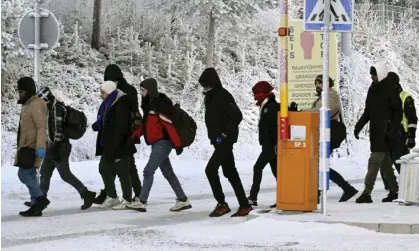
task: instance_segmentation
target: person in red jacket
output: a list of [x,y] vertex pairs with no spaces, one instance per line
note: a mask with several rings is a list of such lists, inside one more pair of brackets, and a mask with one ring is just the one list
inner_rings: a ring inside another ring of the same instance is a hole
[[172,123],[173,111],[173,103],[164,93],[158,93],[157,82],[153,77],[145,80],[140,84],[142,100],[141,106],[144,115],[140,127],[135,131],[131,137],[133,141],[143,136],[147,145],[151,145],[152,148],[149,160],[143,172],[144,174],[143,186],[140,195],[140,201],[132,203],[127,208],[142,212],[146,212],[146,205],[153,182],[155,172],[159,166],[163,175],[168,181],[177,196],[177,202],[169,211],[179,211],[192,208],[190,203],[181,186],[180,182],[175,174],[169,159],[169,155],[174,147],[178,155],[183,152],[181,141],[177,132]]

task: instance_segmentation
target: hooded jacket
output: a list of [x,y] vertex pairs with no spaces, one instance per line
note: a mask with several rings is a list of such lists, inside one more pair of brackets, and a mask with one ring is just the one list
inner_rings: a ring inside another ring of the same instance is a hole
[[226,134],[226,140],[232,144],[237,142],[239,131],[239,125],[243,119],[242,114],[233,97],[226,89],[224,89],[217,73],[214,68],[206,68],[199,78],[200,84],[208,89],[204,94],[205,96],[205,122],[208,133],[208,137],[212,145],[216,143],[216,138]]
[[278,118],[278,113],[280,105],[276,100],[274,94],[272,94],[264,100],[261,105],[260,110],[260,116],[258,125],[259,137],[259,141],[260,145],[264,145],[272,147],[276,145],[278,140],[278,128],[277,124]]
[[175,149],[180,149],[182,146],[180,138],[172,122],[173,116],[173,103],[164,93],[158,93],[157,82],[154,78],[150,78],[143,81],[140,85],[148,91],[148,95],[142,98],[142,102],[141,106],[144,115],[139,128],[133,132],[132,138],[138,138],[144,135],[147,145],[151,145],[161,140],[170,140],[172,143]]
[[368,91],[363,114],[360,118],[355,127],[355,134],[358,134],[367,123],[370,122],[370,130],[369,134],[371,146],[370,147],[372,152],[385,152],[390,151],[399,130],[402,118],[402,107],[401,100],[395,87],[394,86],[394,80],[388,77],[388,70],[384,63],[380,63],[375,65],[371,68],[371,72],[376,71],[378,81],[372,83]]

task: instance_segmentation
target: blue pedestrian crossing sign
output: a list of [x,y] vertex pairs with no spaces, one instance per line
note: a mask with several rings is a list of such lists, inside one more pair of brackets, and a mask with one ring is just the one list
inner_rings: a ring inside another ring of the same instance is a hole
[[[352,32],[353,28],[353,14],[354,0],[330,0],[331,6],[330,5],[331,15],[330,14],[331,22],[331,31],[338,32]],[[304,13],[304,23],[306,31],[322,31],[324,23],[324,9],[325,5],[324,0],[305,0]]]

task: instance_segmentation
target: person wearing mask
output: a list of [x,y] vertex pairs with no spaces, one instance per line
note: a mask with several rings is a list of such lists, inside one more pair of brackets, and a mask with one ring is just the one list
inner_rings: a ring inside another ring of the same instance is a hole
[[20,181],[28,188],[31,200],[31,204],[28,210],[20,212],[20,215],[25,217],[38,216],[42,216],[42,211],[48,206],[50,202],[40,188],[37,177],[37,170],[41,165],[42,159],[45,158],[47,137],[46,138],[47,124],[47,108],[45,103],[37,96],[35,83],[33,79],[29,77],[22,77],[17,82],[17,90],[19,94],[18,104],[22,105],[17,136],[17,151],[14,166],[18,167],[18,176]]
[[148,198],[153,184],[155,171],[160,167],[162,173],[169,183],[177,197],[176,204],[170,210],[175,212],[193,208],[184,192],[182,187],[173,169],[169,156],[174,147],[179,156],[183,151],[180,138],[172,122],[173,116],[173,103],[165,94],[158,92],[157,81],[152,77],[141,82],[140,87],[142,102],[141,106],[143,110],[144,117],[140,126],[133,134],[131,138],[134,142],[143,135],[147,145],[151,145],[151,153],[148,162],[144,169],[144,174],[143,187],[140,196],[140,200],[127,207],[140,212],[146,212]]
[[[328,96],[330,112],[331,113],[330,152],[331,153],[336,149],[340,147],[341,142],[346,138],[346,130],[343,131],[339,130],[338,124],[343,122],[340,121],[342,108],[340,98],[338,92],[334,88],[334,80],[329,77],[329,90],[327,96]],[[330,180],[337,184],[344,192],[338,202],[345,202],[349,200],[359,192],[351,185],[334,169],[330,168]],[[314,102],[311,109],[305,111],[312,112],[320,112],[322,105],[323,79],[323,75],[318,75],[315,79],[315,85],[316,91],[318,98]]]
[[[116,64],[111,64],[106,67],[104,74],[104,81],[112,81],[117,83],[117,88],[126,94],[129,100],[128,104],[131,112],[131,122],[137,129],[141,120],[141,116],[139,110],[138,94],[136,88],[128,83],[124,77],[122,71]],[[138,201],[141,191],[142,187],[137,168],[135,164],[135,158],[133,153],[130,162],[130,174],[134,196],[133,201]],[[105,201],[106,197],[106,191],[107,190],[103,189],[95,200],[94,204],[101,204]],[[139,141],[132,143],[140,143]]]
[[[103,100],[98,112],[97,120],[92,126],[93,130],[98,132],[96,148],[96,155],[101,156],[99,166],[99,171],[102,177],[106,190],[107,198],[102,205],[106,208],[111,208],[115,210],[124,210],[132,201],[132,188],[130,174],[130,166],[131,157],[136,151],[135,146],[130,142],[131,128],[131,114],[128,96],[123,92],[117,88],[116,83],[112,81],[107,81],[100,87],[100,93]],[[119,178],[124,198],[120,201],[115,188],[115,182],[116,174]]]
[[368,162],[368,170],[365,179],[365,188],[361,196],[357,198],[356,203],[373,203],[371,196],[379,170],[382,170],[385,180],[387,180],[390,192],[387,197],[382,200],[382,202],[391,202],[398,198],[398,184],[391,165],[390,153],[397,139],[403,114],[402,103],[400,98],[395,90],[393,80],[388,77],[388,71],[385,63],[378,63],[370,68],[371,77],[373,81],[368,91],[363,114],[355,125],[354,134],[355,138],[359,140],[359,134],[365,125],[369,122],[370,126],[369,136],[370,140],[370,147],[371,153]]
[[[388,79],[393,83],[396,90],[400,98],[402,103],[403,115],[396,142],[394,147],[390,154],[391,156],[392,163],[395,167],[398,173],[400,174],[400,169],[401,165],[396,163],[403,155],[409,154],[409,150],[414,148],[416,144],[415,140],[416,136],[416,131],[418,118],[417,117],[414,100],[411,94],[403,90],[401,85],[399,76],[393,72],[388,72]],[[390,190],[389,189],[388,181],[384,178],[384,175],[381,170],[381,174],[383,181],[386,190]]]
[[220,217],[232,211],[225,200],[225,196],[223,192],[218,171],[221,165],[223,173],[232,186],[239,204],[239,209],[231,217],[243,216],[247,216],[252,209],[247,198],[238,172],[235,165],[235,161],[233,151],[233,145],[237,142],[239,131],[239,125],[242,120],[242,114],[233,97],[222,85],[220,78],[214,68],[208,68],[204,70],[199,79],[200,85],[204,88],[205,101],[205,122],[210,142],[215,148],[214,152],[209,160],[205,171],[211,187],[214,196],[217,202],[217,205],[209,217]]
[[[62,180],[74,187],[79,193],[84,202],[80,209],[85,210],[91,206],[97,193],[89,191],[77,177],[71,172],[69,162],[69,157],[71,153],[71,145],[69,139],[64,133],[67,111],[64,103],[57,100],[48,87],[44,87],[38,92],[38,96],[47,104],[48,112],[48,129],[47,137],[48,147],[46,152],[46,156],[42,164],[40,174],[41,174],[40,181],[40,185],[41,189],[45,195],[49,192],[51,178],[55,169],[57,169]],[[25,205],[30,206],[31,202],[25,202]]]

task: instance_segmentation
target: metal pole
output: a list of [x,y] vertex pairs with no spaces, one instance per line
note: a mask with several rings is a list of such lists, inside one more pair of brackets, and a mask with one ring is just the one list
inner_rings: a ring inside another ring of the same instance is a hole
[[[41,48],[40,41],[40,17],[41,19],[40,10],[40,5],[38,1],[39,0],[35,0],[35,6],[34,11],[35,9],[34,18],[34,22],[35,36],[34,43],[35,41],[34,52],[34,80],[37,88],[37,90],[39,85],[40,67],[40,52]],[[38,167],[37,171],[37,175],[38,185],[40,182],[40,171]]]
[[[349,32],[342,32],[341,35],[341,51],[344,56],[348,58],[351,56],[351,33]],[[343,72],[340,74],[342,79],[341,83],[345,84],[348,86],[352,86],[349,82],[345,77],[348,73],[348,67],[346,64],[343,69]],[[346,146],[346,150],[348,157],[350,154],[348,140],[349,139],[345,138]],[[343,109],[341,109],[341,119],[342,123],[345,123],[343,119],[344,119],[345,115]]]
[[325,0],[324,16],[323,39],[323,81],[322,102],[322,106],[320,110],[321,114],[321,118],[320,147],[320,163],[322,170],[322,199],[321,210],[324,216],[327,217],[327,191],[329,179],[329,168],[330,146],[330,110],[328,104],[329,80],[329,39],[331,11],[330,9],[331,5],[331,0]]
[[[280,89],[280,104],[281,108],[280,115],[280,139],[285,140],[289,139],[289,131],[288,108],[288,36],[281,36],[280,35],[278,46],[279,71]],[[287,35],[288,35],[288,0],[280,1],[280,28],[286,28]]]

